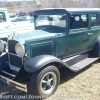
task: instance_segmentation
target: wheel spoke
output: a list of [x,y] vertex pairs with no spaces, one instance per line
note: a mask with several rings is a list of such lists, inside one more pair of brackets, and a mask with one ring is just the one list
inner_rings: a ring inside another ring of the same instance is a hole
[[46,80],[42,80],[42,83],[47,83],[47,81]]
[[53,78],[52,78],[48,80],[49,82],[53,81]]

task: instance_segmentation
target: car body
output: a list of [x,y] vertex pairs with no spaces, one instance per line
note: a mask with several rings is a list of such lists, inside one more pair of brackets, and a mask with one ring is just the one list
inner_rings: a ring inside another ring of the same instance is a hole
[[10,24],[11,26],[11,20],[9,19],[9,15],[7,11],[8,10],[4,8],[0,8],[0,30],[5,28],[9,26]]
[[[60,74],[59,69],[60,67],[64,67],[74,72],[77,72],[88,65],[99,59],[100,55],[100,9],[98,8],[61,8],[57,9],[46,9],[34,11],[33,16],[34,16],[34,20],[35,30],[29,32],[25,32],[20,34],[13,33],[9,35],[7,44],[8,44],[7,49],[5,45],[6,43],[2,40],[0,40],[0,49],[1,53],[0,62],[2,62],[0,65],[0,79],[7,83],[8,83],[15,86],[19,89],[27,92],[27,91],[33,94],[34,95],[39,96],[45,98],[53,94],[56,90],[59,84],[60,80]],[[47,17],[46,21],[45,23],[45,19],[41,24],[36,24],[43,20],[39,19],[42,16]]]

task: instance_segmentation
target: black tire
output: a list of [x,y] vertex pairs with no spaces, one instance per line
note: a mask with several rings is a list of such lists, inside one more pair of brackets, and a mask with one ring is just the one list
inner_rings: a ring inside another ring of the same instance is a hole
[[29,93],[30,93],[36,97],[36,96],[40,98],[46,98],[53,94],[56,90],[59,84],[60,80],[60,74],[58,69],[54,66],[48,66],[40,70],[35,73],[32,74],[30,79],[29,88]]

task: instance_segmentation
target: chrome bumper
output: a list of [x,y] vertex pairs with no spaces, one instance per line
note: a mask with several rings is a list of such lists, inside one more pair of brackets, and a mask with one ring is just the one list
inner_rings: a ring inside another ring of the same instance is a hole
[[16,88],[25,92],[27,92],[27,85],[26,84],[22,84],[12,80],[1,75],[0,76],[0,80],[6,83],[7,84],[12,86]]

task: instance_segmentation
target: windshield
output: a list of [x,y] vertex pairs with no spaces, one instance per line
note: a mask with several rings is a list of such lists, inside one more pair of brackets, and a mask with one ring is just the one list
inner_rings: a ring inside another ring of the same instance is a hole
[[40,15],[36,16],[36,21],[35,19],[36,25],[36,27],[46,25],[58,26],[64,28],[66,28],[66,15],[64,14],[62,15]]

